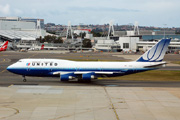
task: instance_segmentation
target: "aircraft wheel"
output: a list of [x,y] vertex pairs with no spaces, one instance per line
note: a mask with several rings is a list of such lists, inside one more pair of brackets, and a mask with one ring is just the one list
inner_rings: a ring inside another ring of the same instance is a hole
[[23,78],[23,82],[26,82],[28,80],[24,79]]
[[27,81],[24,75],[23,77],[23,82],[26,82]]

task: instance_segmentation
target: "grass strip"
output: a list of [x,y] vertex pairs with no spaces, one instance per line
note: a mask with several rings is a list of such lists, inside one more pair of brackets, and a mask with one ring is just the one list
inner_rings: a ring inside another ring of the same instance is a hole
[[171,63],[175,64],[179,64],[180,66],[180,61],[172,61]]
[[161,70],[154,70],[152,71],[148,71],[134,74],[123,76],[115,77],[107,78],[109,79],[113,79],[128,80],[135,80],[150,81],[180,81],[180,71],[169,71],[163,70],[165,71]]

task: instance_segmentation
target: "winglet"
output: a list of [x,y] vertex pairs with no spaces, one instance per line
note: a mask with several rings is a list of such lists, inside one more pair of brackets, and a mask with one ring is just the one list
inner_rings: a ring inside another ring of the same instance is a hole
[[161,62],[163,59],[166,52],[168,48],[168,46],[170,43],[171,39],[163,39],[156,44],[150,49],[147,51],[138,59],[137,60],[136,62]]

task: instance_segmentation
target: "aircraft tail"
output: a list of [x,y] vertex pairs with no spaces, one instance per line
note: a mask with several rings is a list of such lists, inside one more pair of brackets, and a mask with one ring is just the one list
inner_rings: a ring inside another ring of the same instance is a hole
[[168,46],[170,43],[171,39],[163,39],[156,44],[150,49],[147,51],[138,59],[137,60],[136,62],[161,62],[163,59],[166,52],[168,48]]
[[8,45],[8,41],[6,41],[2,46],[1,48],[4,52],[6,50]]
[[44,44],[42,44],[41,49],[42,51],[44,48]]

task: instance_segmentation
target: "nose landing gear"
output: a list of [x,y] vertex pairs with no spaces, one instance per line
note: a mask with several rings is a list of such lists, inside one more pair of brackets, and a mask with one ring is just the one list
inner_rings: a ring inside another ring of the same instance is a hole
[[26,82],[27,81],[24,75],[23,77],[23,82]]

